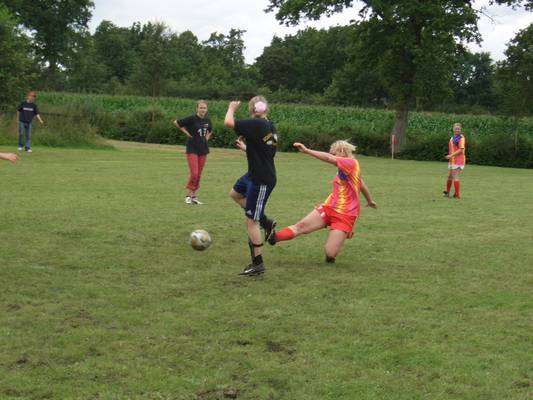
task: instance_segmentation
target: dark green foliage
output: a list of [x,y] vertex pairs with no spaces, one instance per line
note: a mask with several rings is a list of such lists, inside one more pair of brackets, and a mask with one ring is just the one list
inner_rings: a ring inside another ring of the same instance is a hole
[[35,79],[35,74],[33,68],[33,63],[29,55],[30,41],[20,31],[16,26],[16,21],[14,17],[4,5],[0,4],[0,112],[15,108],[14,103],[22,99],[26,91],[32,88],[32,85]]
[[91,17],[94,4],[91,0],[71,0],[67,1],[47,0],[4,0],[3,3],[14,13],[25,28],[34,32],[32,42],[34,51],[41,65],[48,64],[43,70],[42,84],[49,88],[57,88],[61,86],[62,77],[60,71],[60,65],[65,65],[76,42],[79,38],[79,35],[87,29],[87,25]]

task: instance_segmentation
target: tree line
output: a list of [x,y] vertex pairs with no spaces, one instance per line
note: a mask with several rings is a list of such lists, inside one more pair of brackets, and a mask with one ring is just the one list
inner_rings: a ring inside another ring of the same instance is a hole
[[[119,27],[111,21],[102,21],[93,34],[87,29],[94,5],[91,0],[1,0],[0,9],[0,104],[9,104],[30,88],[61,91],[203,98],[222,98],[243,97],[261,92],[276,101],[368,106],[396,109],[396,121],[392,132],[404,141],[409,110],[432,110],[456,112],[497,113],[516,116],[533,114],[533,24],[522,30],[507,44],[504,61],[494,62],[488,53],[475,53],[468,50],[466,44],[481,41],[477,25],[481,10],[475,9],[472,1],[441,0],[352,1],[348,0],[270,0],[269,10],[280,22],[296,25],[304,18],[315,19],[352,7],[357,18],[351,25],[318,30],[309,28],[284,37],[275,37],[253,64],[245,64],[243,30],[232,29],[227,33],[213,32],[207,40],[201,42],[192,31],[174,32],[164,22],[135,23],[128,27]],[[533,0],[494,0],[493,3],[533,10]]]

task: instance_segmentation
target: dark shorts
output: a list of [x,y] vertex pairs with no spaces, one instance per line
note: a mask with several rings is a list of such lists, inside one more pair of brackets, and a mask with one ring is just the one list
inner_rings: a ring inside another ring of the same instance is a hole
[[263,215],[269,197],[275,185],[257,184],[251,181],[247,174],[239,178],[233,186],[233,190],[246,198],[245,213],[247,217],[258,222]]

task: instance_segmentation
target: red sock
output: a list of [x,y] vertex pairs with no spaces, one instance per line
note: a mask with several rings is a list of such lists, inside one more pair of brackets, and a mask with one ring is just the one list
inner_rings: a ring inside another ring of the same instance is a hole
[[447,179],[446,189],[446,193],[447,191],[449,194],[452,184],[452,179]]
[[285,241],[293,239],[295,236],[295,234],[290,228],[286,227],[277,232],[276,233],[276,241]]
[[454,191],[455,189],[454,197],[460,197],[460,181],[455,180],[454,183]]

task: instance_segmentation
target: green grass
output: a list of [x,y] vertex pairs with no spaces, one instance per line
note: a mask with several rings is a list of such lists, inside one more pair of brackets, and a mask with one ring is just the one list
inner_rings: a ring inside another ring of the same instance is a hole
[[[113,142],[118,151],[36,147],[32,155],[22,154],[19,164],[0,163],[0,399],[325,399],[532,399],[533,390],[533,270],[533,201],[533,171],[468,165],[463,174],[463,198],[459,201],[440,198],[447,164],[360,157],[365,180],[381,209],[363,209],[354,238],[347,242],[334,267],[323,263],[324,230],[263,251],[268,273],[258,280],[236,276],[249,260],[242,212],[227,197],[232,184],[246,169],[245,156],[234,150],[214,149],[209,157],[201,191],[204,206],[187,206],[183,202],[186,165],[182,147]],[[282,226],[295,222],[327,197],[334,168],[301,154],[285,153],[277,156],[278,184],[269,202],[268,212]],[[207,229],[215,240],[206,252],[195,252],[188,246],[188,233],[197,228]]]

